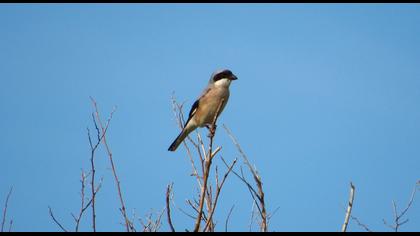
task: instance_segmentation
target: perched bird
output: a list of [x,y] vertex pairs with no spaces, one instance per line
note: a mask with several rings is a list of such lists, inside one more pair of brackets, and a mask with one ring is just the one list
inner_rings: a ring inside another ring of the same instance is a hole
[[225,69],[223,70],[219,70],[213,73],[206,88],[204,90],[200,97],[195,101],[189,113],[189,116],[181,132],[168,149],[168,151],[175,151],[178,147],[188,135],[190,133],[198,127],[202,127],[211,125],[216,114],[218,107],[223,99],[223,103],[220,108],[218,116],[222,112],[228,100],[230,92],[229,91],[229,87],[232,80],[236,80],[238,78],[229,70]]

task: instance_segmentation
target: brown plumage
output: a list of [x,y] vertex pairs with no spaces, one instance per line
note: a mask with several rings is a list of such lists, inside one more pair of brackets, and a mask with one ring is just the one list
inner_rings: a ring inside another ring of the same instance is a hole
[[232,80],[236,80],[238,78],[229,70],[222,70],[214,72],[211,77],[208,86],[204,90],[202,94],[193,105],[189,113],[189,117],[185,123],[184,128],[168,149],[170,151],[175,151],[180,144],[188,135],[190,133],[198,127],[203,127],[212,123],[216,112],[221,101],[223,98],[224,102],[220,108],[219,115],[220,115],[226,105],[230,95],[229,88],[230,84]]

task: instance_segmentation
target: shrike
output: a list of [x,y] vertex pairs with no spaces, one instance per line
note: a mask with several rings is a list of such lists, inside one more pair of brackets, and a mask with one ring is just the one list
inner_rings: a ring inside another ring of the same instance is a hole
[[222,99],[224,101],[220,108],[219,115],[220,115],[224,108],[228,100],[230,92],[229,91],[229,87],[232,80],[236,80],[237,78],[230,70],[224,69],[225,70],[220,70],[213,73],[206,88],[204,90],[200,97],[196,100],[191,109],[187,120],[182,131],[170,146],[167,151],[175,151],[178,147],[188,135],[190,133],[198,127],[203,127],[212,124],[216,112]]

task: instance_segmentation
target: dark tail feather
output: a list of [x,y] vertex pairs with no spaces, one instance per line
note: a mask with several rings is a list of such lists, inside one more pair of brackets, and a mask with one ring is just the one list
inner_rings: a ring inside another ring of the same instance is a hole
[[189,132],[188,132],[184,129],[178,136],[170,146],[168,149],[168,151],[175,151],[178,147],[183,141],[187,136]]

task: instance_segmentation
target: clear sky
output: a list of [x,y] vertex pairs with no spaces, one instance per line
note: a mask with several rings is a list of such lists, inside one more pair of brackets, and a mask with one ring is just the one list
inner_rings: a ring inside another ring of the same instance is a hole
[[[80,171],[89,169],[90,148],[88,142],[86,128],[92,129],[90,96],[95,98],[105,120],[113,106],[117,106],[108,134],[108,141],[113,153],[129,214],[141,217],[164,208],[166,184],[174,181],[174,200],[177,206],[192,213],[184,201],[196,194],[195,180],[191,175],[191,167],[183,145],[174,153],[166,150],[179,131],[172,112],[171,99],[173,92],[178,100],[185,103],[185,113],[206,85],[212,71],[221,68],[230,68],[240,78],[232,84],[230,100],[218,122],[230,128],[263,178],[268,210],[272,212],[279,207],[268,228],[273,231],[339,231],[344,218],[344,211],[348,198],[350,180],[357,186],[353,214],[375,231],[388,231],[381,219],[393,222],[392,199],[401,210],[407,203],[415,183],[420,177],[420,4],[71,4],[0,4],[0,205],[1,210],[10,186],[14,187],[7,216],[13,218],[13,231],[59,231],[48,215],[48,206],[52,207],[57,218],[70,230],[75,225],[70,214],[79,211]],[[107,157],[102,147],[97,154],[97,178],[104,177],[103,186],[97,197],[97,228],[103,231],[124,231],[114,182]],[[246,187],[232,174],[228,179],[221,196],[219,210],[216,216],[218,230],[224,230],[224,222],[231,205],[235,205],[229,225],[230,230],[248,231],[252,200]],[[214,144],[223,147],[221,154],[228,161],[240,156],[225,131],[219,128]],[[420,230],[420,194],[407,214],[409,222],[401,227],[403,231]],[[176,230],[192,229],[194,222],[175,208],[172,213]],[[90,230],[90,210],[82,221],[82,230]],[[348,231],[364,230],[351,220]],[[168,230],[165,217],[162,230]],[[201,129],[203,137],[207,130]]]

